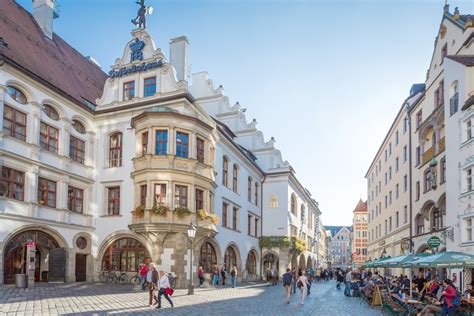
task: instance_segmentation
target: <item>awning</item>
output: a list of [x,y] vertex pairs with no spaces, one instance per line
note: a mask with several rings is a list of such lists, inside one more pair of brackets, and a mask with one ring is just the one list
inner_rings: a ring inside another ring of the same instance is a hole
[[415,267],[438,268],[455,268],[470,267],[474,267],[474,256],[469,254],[458,252],[443,252],[423,257],[415,257],[411,260],[404,263],[402,263],[402,267]]

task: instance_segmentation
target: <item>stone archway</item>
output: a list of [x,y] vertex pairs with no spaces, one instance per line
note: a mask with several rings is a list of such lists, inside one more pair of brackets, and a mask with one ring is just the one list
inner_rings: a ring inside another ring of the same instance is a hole
[[279,272],[279,260],[278,255],[272,252],[267,252],[263,257],[262,261],[263,263],[263,273],[267,280],[268,281],[270,281],[269,274],[270,269],[272,269],[273,265]]
[[313,261],[311,257],[312,256],[308,256],[306,264],[306,268],[308,269],[313,268]]
[[27,264],[26,259],[26,244],[29,240],[36,244],[35,263],[35,282],[57,281],[66,282],[66,271],[67,261],[66,253],[67,245],[63,238],[57,233],[47,228],[29,227],[21,229],[10,236],[5,244],[2,255],[3,261],[3,279],[5,284],[9,284],[14,283],[15,274],[26,273],[26,268]]
[[299,263],[298,268],[304,271],[305,269],[306,271],[306,259],[303,253],[301,253],[301,255],[299,257]]

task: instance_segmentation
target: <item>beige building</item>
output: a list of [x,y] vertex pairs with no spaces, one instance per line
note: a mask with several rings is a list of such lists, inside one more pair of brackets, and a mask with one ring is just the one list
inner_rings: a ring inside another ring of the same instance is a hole
[[410,224],[409,215],[409,130],[407,119],[407,108],[421,97],[423,85],[414,85],[410,91],[410,95],[402,105],[383,141],[366,174],[368,193],[367,205],[368,209],[368,259],[373,260],[385,256],[397,256],[407,252],[401,248],[401,240],[409,235]]
[[352,240],[351,243],[352,260],[352,264],[356,266],[361,266],[364,262],[368,260],[368,254],[367,250],[368,244],[368,215],[367,204],[360,199],[358,203],[353,212]]

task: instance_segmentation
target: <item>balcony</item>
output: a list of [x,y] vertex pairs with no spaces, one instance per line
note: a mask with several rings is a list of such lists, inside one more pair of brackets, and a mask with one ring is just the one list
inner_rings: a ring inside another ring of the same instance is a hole
[[423,153],[422,158],[422,165],[428,162],[431,158],[435,156],[435,147],[431,147]]

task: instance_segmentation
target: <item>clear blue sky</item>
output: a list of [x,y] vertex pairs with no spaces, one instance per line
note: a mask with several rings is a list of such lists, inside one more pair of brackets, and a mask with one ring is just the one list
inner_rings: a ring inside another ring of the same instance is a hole
[[[424,82],[442,15],[444,0],[367,0],[363,1],[335,0],[316,1],[248,0],[146,0],[154,9],[153,15],[148,18],[148,30],[165,53],[169,52],[168,43],[170,38],[186,35],[190,42],[190,60],[193,72],[208,71],[215,84],[222,84],[232,102],[239,101],[247,110],[249,120],[255,117],[267,140],[273,135],[284,158],[292,164],[299,179],[313,194],[323,213],[322,220],[325,225],[349,225],[352,221],[352,212],[360,197],[366,199],[366,183],[364,176],[395,115],[413,83]],[[90,55],[97,59],[106,71],[122,53],[133,27],[129,20],[136,15],[138,7],[133,0],[60,0],[61,7],[60,18],[55,20],[54,31],[85,55]],[[462,13],[474,14],[474,1],[449,1],[451,13],[457,5]],[[25,7],[31,11],[32,0],[18,0]]]

